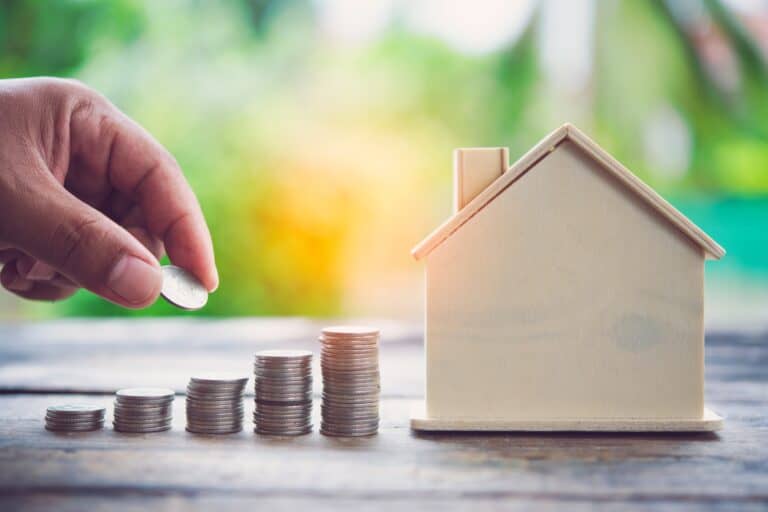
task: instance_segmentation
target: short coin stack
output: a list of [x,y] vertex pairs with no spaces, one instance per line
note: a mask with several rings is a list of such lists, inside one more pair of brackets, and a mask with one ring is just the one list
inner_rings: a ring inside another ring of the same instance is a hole
[[105,407],[86,405],[62,405],[60,406],[51,406],[47,408],[45,420],[46,423],[45,428],[50,431],[63,432],[80,432],[97,430],[103,428],[105,416]]
[[295,436],[310,433],[312,429],[312,355],[311,351],[295,350],[266,350],[256,354],[254,363],[255,389],[254,429],[256,433],[268,435]]
[[319,339],[322,345],[321,362],[323,381],[321,433],[331,436],[367,436],[377,433],[379,424],[380,378],[378,356],[379,332],[376,328],[340,326],[324,328]]
[[144,433],[159,432],[169,430],[172,425],[172,408],[174,397],[174,390],[162,388],[129,388],[117,391],[115,399],[113,427],[115,431],[130,433]]
[[248,380],[248,376],[232,375],[205,375],[207,376],[192,377],[187,387],[186,409],[187,425],[187,431],[200,434],[229,434],[241,432],[244,415],[243,401],[245,388]]

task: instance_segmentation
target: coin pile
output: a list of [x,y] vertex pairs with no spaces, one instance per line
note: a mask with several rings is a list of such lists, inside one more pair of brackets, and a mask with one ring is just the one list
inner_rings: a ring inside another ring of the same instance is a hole
[[377,433],[379,422],[380,379],[378,355],[379,332],[376,328],[341,326],[324,328],[319,339],[322,345],[321,356],[321,365],[323,381],[323,389],[321,411],[321,433],[331,436],[367,436]]
[[202,434],[231,434],[241,431],[244,416],[243,399],[248,377],[236,375],[207,375],[191,378],[187,387],[186,407],[187,431]]
[[312,355],[311,351],[295,350],[267,350],[256,353],[254,362],[255,388],[254,429],[256,433],[268,435],[295,436],[310,433],[312,429]]
[[137,433],[159,432],[169,430],[172,425],[172,408],[174,397],[174,391],[170,389],[158,388],[130,388],[119,390],[115,396],[113,429],[120,432]]
[[62,405],[60,406],[51,406],[47,408],[45,420],[45,428],[50,431],[65,432],[77,432],[97,430],[103,428],[105,416],[105,407],[86,405]]

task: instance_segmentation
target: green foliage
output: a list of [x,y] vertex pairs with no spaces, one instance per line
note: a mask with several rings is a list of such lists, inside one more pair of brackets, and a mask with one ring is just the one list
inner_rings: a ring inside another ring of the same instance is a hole
[[[348,311],[347,299],[393,302],[404,294],[396,284],[419,271],[408,258],[409,247],[447,216],[450,193],[450,153],[455,146],[509,145],[514,159],[560,122],[569,119],[584,127],[621,161],[667,196],[709,196],[681,203],[703,227],[746,254],[757,238],[727,230],[737,216],[755,213],[734,198],[721,211],[712,198],[719,195],[764,196],[768,191],[768,92],[762,60],[740,25],[716,1],[707,1],[707,8],[733,46],[743,81],[737,94],[727,95],[711,80],[684,30],[670,13],[667,2],[596,2],[592,78],[576,104],[558,103],[538,61],[536,16],[515,43],[486,55],[464,55],[436,39],[416,34],[398,22],[367,44],[347,49],[322,34],[313,1],[305,0],[240,0],[233,2],[122,0],[0,0],[0,77],[40,75],[76,76],[101,91],[148,130],[177,157],[198,196],[213,235],[222,284],[203,313],[211,315],[287,314],[333,315]],[[651,116],[658,111],[674,113],[691,135],[688,165],[679,175],[664,175],[649,158],[644,144]],[[85,292],[60,305],[34,307],[34,315],[168,315],[180,312],[162,302],[143,312],[126,312]],[[748,256],[737,256],[733,260],[762,268]]]
[[140,3],[130,0],[120,0],[105,2],[97,0],[56,0],[50,1],[0,0],[0,77],[12,77],[46,75],[68,75],[84,62],[94,47],[101,44],[128,44],[140,35],[143,25],[143,17]]

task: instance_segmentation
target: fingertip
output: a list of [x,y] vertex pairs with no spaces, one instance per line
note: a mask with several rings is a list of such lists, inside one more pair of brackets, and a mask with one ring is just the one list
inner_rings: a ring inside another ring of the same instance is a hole
[[106,285],[111,293],[105,297],[131,309],[138,309],[146,307],[154,303],[159,296],[162,286],[162,276],[160,268],[156,261],[150,262],[132,255],[125,254],[117,261],[109,274]]
[[212,276],[209,283],[208,282],[207,287],[210,293],[215,292],[218,288],[220,283],[219,276],[217,268],[214,263],[212,270]]

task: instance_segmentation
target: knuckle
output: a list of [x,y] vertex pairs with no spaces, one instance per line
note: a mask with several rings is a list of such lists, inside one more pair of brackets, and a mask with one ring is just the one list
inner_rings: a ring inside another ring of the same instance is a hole
[[57,267],[67,270],[71,270],[78,266],[77,262],[87,261],[86,255],[96,242],[99,237],[97,228],[99,221],[95,218],[84,217],[73,222],[62,222],[58,224],[49,243],[51,256]]

